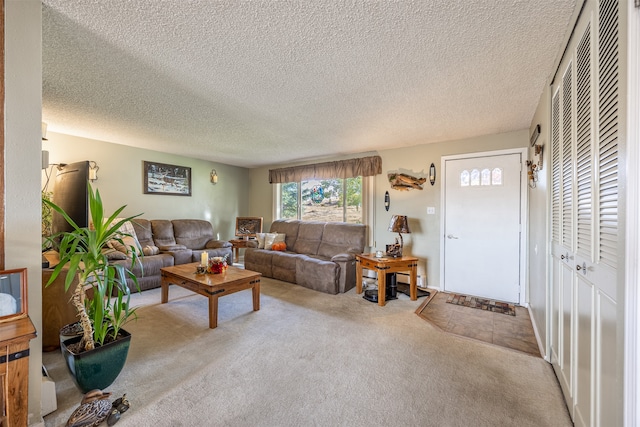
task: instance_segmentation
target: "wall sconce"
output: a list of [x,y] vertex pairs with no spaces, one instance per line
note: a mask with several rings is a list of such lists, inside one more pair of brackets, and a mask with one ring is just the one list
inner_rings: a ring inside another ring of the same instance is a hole
[[431,163],[429,171],[429,176],[430,184],[433,186],[435,184],[436,176],[436,169],[434,163]]
[[99,167],[95,161],[89,161],[89,179],[92,183],[98,179],[97,173],[99,169]]
[[529,181],[529,187],[533,189],[534,187],[535,189],[537,184],[538,178],[538,167],[536,163],[532,161],[528,160],[526,162],[528,179]]
[[388,191],[385,192],[384,202],[384,206],[386,211],[388,211],[390,207],[390,196]]
[[47,130],[47,123],[43,122],[41,122],[41,136],[43,141],[47,141],[48,139],[46,138]]
[[216,170],[214,169],[212,169],[210,173],[210,182],[213,184],[217,184],[218,180],[218,176]]

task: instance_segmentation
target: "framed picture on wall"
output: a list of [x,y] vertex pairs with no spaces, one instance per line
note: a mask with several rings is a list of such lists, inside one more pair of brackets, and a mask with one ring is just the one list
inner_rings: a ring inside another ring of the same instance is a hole
[[27,268],[7,270],[0,271],[0,322],[3,322],[19,318],[26,317],[28,313],[27,296]]
[[144,182],[143,186],[144,194],[152,194],[171,195],[188,196],[192,196],[191,168],[154,162],[143,161],[143,172]]

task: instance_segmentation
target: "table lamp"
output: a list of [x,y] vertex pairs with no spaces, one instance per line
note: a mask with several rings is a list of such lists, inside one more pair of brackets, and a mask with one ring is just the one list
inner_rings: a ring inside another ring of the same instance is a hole
[[393,215],[389,224],[388,231],[395,232],[399,233],[400,239],[400,246],[398,256],[402,256],[403,246],[403,242],[402,233],[411,233],[410,229],[409,229],[407,216],[401,215]]

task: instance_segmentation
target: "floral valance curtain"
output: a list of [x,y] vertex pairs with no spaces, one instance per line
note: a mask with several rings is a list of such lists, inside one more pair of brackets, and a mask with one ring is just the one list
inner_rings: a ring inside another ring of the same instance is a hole
[[351,178],[359,176],[371,176],[382,173],[382,163],[380,155],[368,157],[306,165],[285,168],[273,169],[269,170],[269,183],[278,183],[297,182],[314,179]]

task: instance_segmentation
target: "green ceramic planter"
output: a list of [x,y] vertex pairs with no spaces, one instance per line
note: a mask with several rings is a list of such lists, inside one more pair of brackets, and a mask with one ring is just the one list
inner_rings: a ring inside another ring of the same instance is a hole
[[79,354],[73,354],[66,348],[71,344],[79,342],[82,337],[76,337],[66,340],[61,343],[61,350],[66,362],[68,368],[78,388],[84,393],[94,389],[104,389],[111,385],[120,373],[126,361],[130,345],[131,336],[127,331],[120,329],[123,337],[118,340],[96,348],[92,350],[83,352]]

